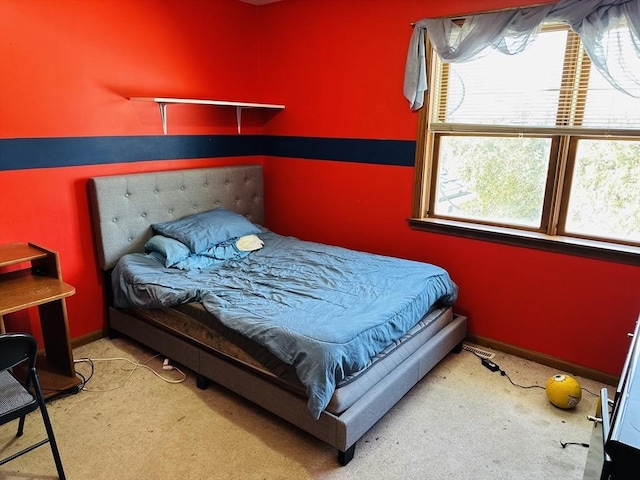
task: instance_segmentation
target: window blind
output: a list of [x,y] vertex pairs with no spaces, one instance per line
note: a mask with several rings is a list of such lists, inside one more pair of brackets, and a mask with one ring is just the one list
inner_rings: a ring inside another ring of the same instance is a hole
[[[579,36],[565,25],[546,25],[536,40],[522,53],[511,56],[489,49],[483,57],[464,63],[445,63],[435,54],[433,96],[430,130],[436,132],[485,131],[490,132],[515,130],[524,133],[547,132],[551,130],[572,130],[611,134],[640,128],[640,84],[632,91],[635,98],[619,91],[606,80],[592,64],[585,52]],[[622,25],[620,29],[612,31],[607,45],[609,57],[616,66],[616,73],[623,76],[629,67],[616,62],[621,58],[620,51],[634,48],[626,26]]]

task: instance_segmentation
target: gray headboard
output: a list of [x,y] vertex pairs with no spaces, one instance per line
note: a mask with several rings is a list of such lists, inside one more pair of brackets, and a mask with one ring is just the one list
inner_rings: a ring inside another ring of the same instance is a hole
[[127,253],[142,252],[145,243],[152,235],[151,224],[174,220],[193,214],[219,207],[242,214],[255,223],[264,224],[263,199],[263,178],[261,165],[242,165],[227,167],[218,167],[98,177],[90,178],[88,186],[99,265],[104,271],[113,268],[121,256]]

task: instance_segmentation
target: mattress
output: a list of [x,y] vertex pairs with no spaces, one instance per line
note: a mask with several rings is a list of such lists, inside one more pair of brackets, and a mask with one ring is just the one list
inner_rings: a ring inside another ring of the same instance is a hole
[[[143,317],[148,322],[155,323],[162,327],[201,345],[205,345],[217,355],[229,361],[243,366],[306,399],[305,389],[298,378],[294,367],[279,360],[263,346],[259,345],[248,338],[224,326],[198,302],[191,302],[170,308],[150,309],[133,308],[126,311],[136,317]],[[368,366],[339,382],[326,409],[330,413],[337,415],[343,412],[364,395],[388,373],[407,358],[445,326],[453,320],[452,307],[438,307],[433,309],[416,325],[408,332],[374,357]]]

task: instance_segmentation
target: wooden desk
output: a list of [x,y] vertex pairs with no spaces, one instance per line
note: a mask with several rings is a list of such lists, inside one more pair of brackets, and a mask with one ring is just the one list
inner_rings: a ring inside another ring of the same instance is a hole
[[5,333],[4,315],[33,307],[38,308],[44,343],[44,354],[38,357],[37,366],[45,398],[76,388],[81,382],[76,375],[70,346],[65,298],[75,294],[75,288],[63,282],[60,271],[59,259],[57,253],[31,243],[0,244],[0,333]]

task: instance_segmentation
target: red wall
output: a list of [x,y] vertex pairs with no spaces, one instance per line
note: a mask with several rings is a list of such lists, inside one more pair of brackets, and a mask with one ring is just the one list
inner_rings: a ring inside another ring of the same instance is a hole
[[[128,96],[164,96],[258,101],[258,62],[257,7],[234,0],[127,0],[123,1],[47,0],[0,0],[0,69],[0,133],[1,137],[49,137],[95,135],[137,135],[162,133],[157,105],[125,101]],[[171,133],[235,133],[235,112],[204,107],[176,107],[169,111]],[[212,122],[218,128],[212,131]]]
[[[246,114],[242,132],[291,136],[415,140],[417,119],[402,96],[402,80],[411,22],[423,17],[528,3],[502,0],[443,2],[368,0],[289,0],[258,7],[234,0],[133,0],[117,2],[90,2],[79,0],[0,0],[0,138],[156,135],[161,133],[157,105],[127,101],[130,95],[177,96],[285,103],[286,110],[261,120]],[[86,178],[106,174],[248,162],[264,163],[268,226],[282,233],[377,252],[433,262],[445,266],[460,287],[459,311],[469,315],[472,332],[612,374],[619,373],[628,341],[626,337],[639,311],[640,271],[636,267],[415,231],[405,223],[411,211],[413,176],[412,168],[303,159],[250,157],[227,159],[180,160],[26,170],[0,171],[0,243],[31,240],[60,252],[64,278],[78,290],[67,302],[72,337],[82,336],[104,327],[101,279],[97,269],[86,196]],[[220,108],[169,106],[169,134],[235,134],[235,112]],[[30,320],[37,334],[37,322]]]
[[[161,135],[162,131],[157,104],[127,101],[128,96],[166,96],[259,101],[257,7],[234,0],[199,1],[167,0],[96,1],[74,0],[0,0],[0,138],[63,137],[135,135]],[[77,293],[67,300],[71,337],[79,337],[104,327],[102,279],[97,267],[90,222],[86,185],[88,177],[121,173],[198,167],[236,163],[262,163],[262,157],[229,159],[199,159],[127,163],[73,167],[0,171],[0,243],[33,242],[59,252],[64,280],[76,287]],[[175,134],[236,134],[235,111],[221,109],[176,106],[168,108],[169,132]],[[9,329],[28,325],[40,337],[39,321],[34,310],[6,318]],[[259,133],[262,125],[246,113],[242,132]]]

